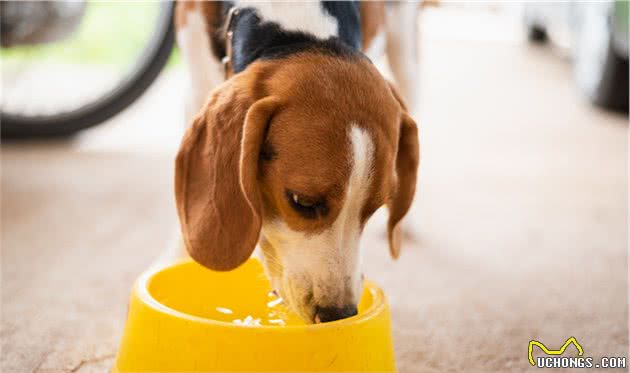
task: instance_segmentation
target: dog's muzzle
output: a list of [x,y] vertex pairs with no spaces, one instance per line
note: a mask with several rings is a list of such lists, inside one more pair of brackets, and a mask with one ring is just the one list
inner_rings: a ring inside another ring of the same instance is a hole
[[347,305],[342,307],[321,307],[317,306],[314,319],[315,323],[321,323],[339,320],[342,319],[357,315],[358,311],[356,305]]

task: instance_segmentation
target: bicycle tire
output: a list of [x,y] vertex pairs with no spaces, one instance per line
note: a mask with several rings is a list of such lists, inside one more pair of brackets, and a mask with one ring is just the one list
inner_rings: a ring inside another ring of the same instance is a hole
[[149,49],[141,61],[147,61],[138,68],[120,85],[98,100],[74,111],[59,114],[52,116],[22,116],[9,113],[0,113],[0,131],[2,139],[19,139],[64,137],[72,135],[79,131],[99,124],[113,117],[124,110],[139,98],[155,80],[166,64],[174,47],[174,25],[173,21],[174,2],[167,1],[161,4],[165,7],[159,23],[160,30],[156,33],[157,37],[153,42],[156,47]]

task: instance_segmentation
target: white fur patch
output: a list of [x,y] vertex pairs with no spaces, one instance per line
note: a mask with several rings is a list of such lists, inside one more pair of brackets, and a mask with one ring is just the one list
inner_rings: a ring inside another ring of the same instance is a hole
[[290,31],[300,31],[308,33],[320,38],[326,38],[338,35],[338,23],[336,19],[325,12],[322,8],[319,2],[301,2],[300,4],[281,2],[237,1],[238,6],[247,7],[251,7],[257,9],[263,20],[277,23],[284,29]]
[[[312,317],[312,309],[313,305],[340,306],[358,302],[361,290],[359,245],[361,230],[361,211],[368,195],[372,170],[374,147],[372,140],[367,132],[357,126],[352,126],[348,135],[352,146],[352,169],[349,179],[343,206],[335,222],[326,231],[316,234],[308,234],[290,229],[284,221],[264,222],[263,233],[276,250],[276,260],[280,261],[283,269],[282,279],[272,279],[274,288],[282,289],[286,301],[305,318]],[[302,303],[305,296],[312,291],[314,304],[306,305]]]
[[198,9],[187,11],[185,26],[177,31],[177,42],[181,52],[182,58],[188,68],[190,89],[188,92],[186,112],[187,125],[190,125],[190,121],[195,114],[201,109],[207,98],[210,91],[223,82],[224,78],[224,72],[222,63],[211,53],[210,46],[210,41],[206,27],[206,21],[203,15]]
[[374,37],[371,41],[366,50],[365,53],[372,61],[377,61],[383,56],[385,52],[386,42],[386,36],[385,31],[381,30]]
[[392,2],[387,5],[385,14],[386,44],[386,52],[391,70],[395,78],[396,84],[403,97],[406,101],[411,112],[415,113],[418,97],[419,64],[418,49],[418,29],[417,25],[418,17],[418,9],[417,2]]

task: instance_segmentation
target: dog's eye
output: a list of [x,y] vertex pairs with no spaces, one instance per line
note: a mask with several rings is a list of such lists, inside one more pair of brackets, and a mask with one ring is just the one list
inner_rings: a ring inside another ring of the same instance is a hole
[[314,207],[316,203],[314,200],[299,196],[297,194],[293,193],[292,193],[291,197],[293,201],[293,203],[302,207],[306,208],[310,208]]
[[304,196],[294,192],[287,190],[286,193],[287,198],[291,207],[305,217],[311,219],[315,218],[319,215],[325,214],[327,210],[325,203],[321,198],[316,198]]

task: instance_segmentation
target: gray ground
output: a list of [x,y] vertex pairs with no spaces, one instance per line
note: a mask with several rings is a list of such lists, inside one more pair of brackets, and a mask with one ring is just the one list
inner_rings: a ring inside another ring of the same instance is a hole
[[[527,343],[534,338],[557,348],[570,336],[576,336],[588,356],[628,356],[627,215],[627,118],[591,108],[575,89],[568,61],[551,48],[537,49],[515,41],[468,39],[425,33],[423,43],[420,122],[422,159],[418,197],[408,226],[414,229],[398,263],[388,260],[382,214],[369,223],[364,238],[366,274],[383,285],[391,303],[399,372],[482,371],[518,372],[528,370]],[[173,154],[179,140],[179,124],[183,116],[179,72],[166,76],[134,110],[70,143],[38,144],[2,144],[2,367],[2,372],[102,372],[112,366],[123,324],[127,298],[133,280],[171,241],[177,228],[171,187]]]

